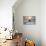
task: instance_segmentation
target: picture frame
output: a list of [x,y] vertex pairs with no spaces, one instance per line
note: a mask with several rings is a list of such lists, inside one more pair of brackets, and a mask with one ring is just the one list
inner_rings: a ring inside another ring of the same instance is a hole
[[36,22],[36,17],[34,16],[23,16],[23,24],[26,25],[34,25]]

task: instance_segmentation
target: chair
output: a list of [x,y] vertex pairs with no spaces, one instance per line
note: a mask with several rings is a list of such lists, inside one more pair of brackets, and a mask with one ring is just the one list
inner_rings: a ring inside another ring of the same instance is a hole
[[22,46],[22,33],[16,33],[15,36],[16,41],[15,39],[16,42],[16,46]]
[[25,42],[25,46],[35,46],[35,43],[31,40],[26,40]]

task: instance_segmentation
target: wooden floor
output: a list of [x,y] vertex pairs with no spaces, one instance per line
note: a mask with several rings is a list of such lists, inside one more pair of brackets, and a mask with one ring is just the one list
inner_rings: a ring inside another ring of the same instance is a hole
[[11,40],[6,40],[6,42],[5,42],[1,45],[0,46],[16,46],[15,41],[15,39]]

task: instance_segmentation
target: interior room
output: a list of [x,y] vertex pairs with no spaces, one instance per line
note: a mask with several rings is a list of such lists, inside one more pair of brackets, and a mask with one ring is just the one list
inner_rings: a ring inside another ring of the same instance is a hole
[[46,46],[46,0],[0,0],[0,46]]

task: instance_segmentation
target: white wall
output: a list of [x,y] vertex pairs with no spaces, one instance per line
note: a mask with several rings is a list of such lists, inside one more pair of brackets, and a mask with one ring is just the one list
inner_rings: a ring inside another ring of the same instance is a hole
[[[25,38],[28,37],[26,38],[31,39],[35,41],[36,42],[36,46],[40,46],[40,41],[41,43],[40,39],[41,41],[40,37],[41,39],[40,35],[41,36],[40,32],[41,32],[40,19],[41,21],[40,17],[41,19],[41,1],[39,0],[23,0],[23,1],[20,5],[19,4],[17,8],[15,7],[16,8],[14,14],[15,12],[14,16],[15,14],[15,24],[16,28],[18,31],[23,33]],[[36,24],[34,25],[24,25],[23,22],[23,16],[36,16]]]
[[10,29],[12,28],[12,7],[16,1],[17,0],[0,0],[0,27],[6,27]]
[[41,34],[42,46],[46,46],[46,0],[42,0],[41,3]]

